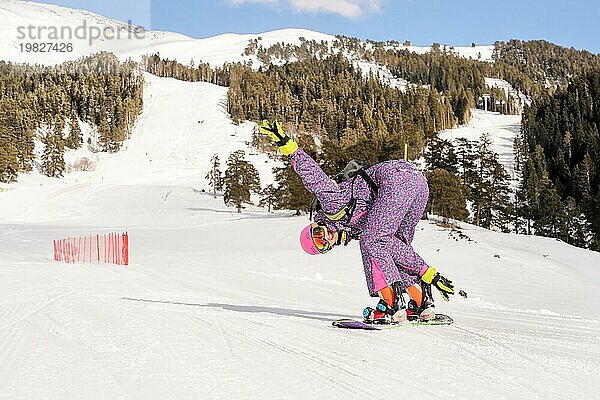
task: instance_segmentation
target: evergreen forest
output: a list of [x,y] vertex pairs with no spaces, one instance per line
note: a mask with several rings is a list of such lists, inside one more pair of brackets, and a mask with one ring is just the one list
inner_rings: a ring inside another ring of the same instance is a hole
[[[113,54],[101,53],[50,67],[7,63],[0,60],[0,180],[6,182],[16,180],[19,173],[33,170],[35,159],[34,149],[36,139],[44,144],[44,152],[41,156],[41,171],[49,176],[61,177],[65,170],[64,155],[65,149],[76,149],[86,144],[95,151],[113,152],[119,150],[122,141],[128,137],[135,122],[142,109],[143,79],[135,62],[120,63]],[[95,140],[84,144],[80,125],[83,121],[95,129]]]
[[[339,36],[331,43],[311,41],[301,38],[299,46],[280,43],[264,48],[260,38],[250,41],[243,53],[262,62],[258,69],[250,63],[230,63],[216,68],[200,61],[186,65],[155,54],[144,56],[140,64],[118,61],[114,55],[103,53],[53,67],[0,63],[0,180],[13,181],[20,172],[33,169],[35,138],[45,144],[40,167],[48,176],[60,176],[64,173],[63,149],[83,146],[79,122],[87,122],[97,133],[96,150],[114,152],[128,136],[142,108],[143,70],[156,75],[188,81],[206,81],[229,88],[227,110],[235,123],[276,118],[328,174],[335,175],[352,159],[368,164],[404,157],[406,147],[408,160],[424,162],[431,191],[427,212],[497,230],[551,236],[578,246],[600,250],[600,55],[562,47],[542,40],[495,42],[492,60],[459,57],[453,47],[436,43],[428,53],[411,52],[409,43],[365,41]],[[254,171],[241,153],[230,156],[223,177],[217,157],[207,175],[214,193],[223,188],[228,202],[241,211],[251,192],[261,195],[263,205],[276,209],[309,210],[311,198],[288,165],[274,171],[278,185],[259,190]],[[495,112],[522,115],[522,132],[514,139],[515,165],[520,178],[516,191],[493,150],[491,140],[483,131],[479,141],[458,140],[446,141],[437,137],[440,131],[469,123],[472,108],[484,108],[484,96]],[[252,145],[275,156],[276,152],[266,138],[256,134]],[[487,87],[485,77],[506,80],[515,91]],[[350,60],[373,63],[376,67],[367,72]],[[391,85],[386,74],[406,84],[402,87]],[[244,171],[244,180],[234,174],[234,170]]]

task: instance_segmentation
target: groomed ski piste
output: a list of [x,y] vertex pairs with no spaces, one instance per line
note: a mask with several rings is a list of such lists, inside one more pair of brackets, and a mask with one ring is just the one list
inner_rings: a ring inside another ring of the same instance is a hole
[[[316,399],[371,399],[412,397],[422,399],[580,399],[597,397],[597,368],[600,363],[599,253],[577,248],[553,239],[493,232],[462,223],[455,229],[441,226],[434,221],[420,221],[414,244],[420,254],[469,295],[466,299],[456,296],[446,304],[435,293],[438,310],[455,319],[451,326],[410,326],[377,332],[343,330],[330,326],[333,319],[359,317],[363,307],[377,303],[367,294],[357,242],[321,257],[306,256],[298,246],[298,233],[308,222],[308,217],[250,207],[239,213],[212,196],[205,178],[211,155],[219,153],[222,165],[233,150],[245,149],[265,185],[272,181],[271,168],[275,162],[247,147],[254,127],[249,121],[236,127],[226,113],[227,88],[145,75],[144,111],[123,150],[112,155],[88,153],[86,149],[66,154],[69,161],[88,155],[97,164],[94,171],[69,173],[62,179],[47,178],[36,172],[20,175],[17,183],[0,185],[0,399]],[[130,240],[130,266],[58,263],[52,260],[52,241],[57,238],[127,230]],[[515,130],[514,118],[476,111],[472,124],[455,131],[456,136],[488,131],[499,144]],[[12,11],[27,14],[36,3],[25,3]]]
[[473,109],[471,119],[466,125],[453,129],[446,130],[439,133],[440,138],[453,141],[459,138],[464,138],[473,141],[479,141],[483,134],[488,134],[492,142],[491,146],[493,151],[498,154],[498,160],[505,169],[515,188],[519,177],[515,170],[514,161],[513,141],[521,129],[521,115],[505,115],[495,112],[488,112],[478,109]]
[[[251,123],[234,126],[223,109],[227,89],[204,83],[188,83],[146,75],[145,110],[123,151],[100,159],[95,171],[71,173],[63,179],[51,179],[34,173],[21,175],[17,184],[2,185],[0,220],[0,276],[0,381],[3,399],[109,399],[288,398],[377,398],[407,396],[422,398],[580,399],[594,397],[600,351],[600,316],[598,297],[600,255],[547,238],[496,233],[462,223],[458,230],[439,226],[433,221],[421,221],[415,240],[416,250],[470,295],[465,299],[455,296],[448,304],[437,298],[438,309],[456,320],[452,326],[420,326],[373,332],[340,330],[330,325],[335,318],[357,318],[364,306],[376,303],[366,292],[357,244],[317,257],[305,255],[298,246],[298,232],[308,221],[308,217],[250,207],[239,214],[211,196],[204,178],[212,153],[223,154],[244,147],[252,132]],[[114,231],[129,231],[131,266],[56,263],[52,259],[52,239]],[[253,160],[267,183],[271,162],[257,154]]]

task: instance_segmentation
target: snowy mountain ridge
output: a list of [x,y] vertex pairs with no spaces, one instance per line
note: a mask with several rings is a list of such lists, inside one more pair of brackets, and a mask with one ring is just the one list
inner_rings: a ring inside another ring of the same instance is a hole
[[[70,27],[75,30],[84,20],[89,27],[113,27],[124,30],[136,28],[121,22],[88,11],[72,9],[48,4],[16,0],[0,0],[0,36],[3,40],[0,44],[0,58],[6,61],[54,64],[102,51],[112,52],[123,60],[130,58],[138,61],[142,55],[160,53],[163,58],[175,59],[187,65],[192,59],[196,63],[202,61],[218,67],[227,62],[252,62],[254,66],[262,64],[254,55],[246,56],[242,54],[251,41],[260,39],[260,44],[266,48],[278,43],[294,45],[300,45],[300,38],[310,41],[333,43],[335,36],[303,29],[294,29],[290,28],[255,34],[243,34],[227,33],[208,38],[196,39],[177,33],[170,32],[144,31],[143,38],[98,39],[90,46],[86,39],[69,38],[73,45],[73,52],[35,54],[21,51],[20,43],[30,41],[27,37],[19,39],[19,27]],[[476,46],[474,47],[455,47],[453,51],[464,57],[490,61],[494,46]],[[397,47],[420,53],[430,51],[432,47],[406,46]],[[58,41],[48,37],[49,29],[42,31],[48,41]],[[67,41],[63,36],[59,41]]]
[[[144,30],[139,38],[132,33],[139,27],[83,10],[72,9],[49,4],[15,0],[0,0],[0,59],[7,61],[51,65],[104,51],[113,53],[123,61],[130,59],[140,61],[143,55],[155,54],[187,65],[191,62],[209,64],[216,68],[226,63],[247,63],[257,68],[265,63],[253,52],[246,52],[250,44],[255,43],[265,49],[278,45],[300,46],[305,40],[328,44],[328,53],[340,52],[334,46],[335,36],[305,29],[289,28],[255,34],[242,34],[228,33],[206,38],[196,39],[178,33]],[[389,85],[404,90],[411,83],[393,76],[387,67],[363,60],[354,53],[346,52],[345,56],[366,75],[372,71]],[[492,61],[494,45],[469,47],[451,47],[446,50],[463,57],[484,61]],[[73,50],[65,52],[43,52],[27,51],[27,47],[39,41],[62,44],[70,43]],[[386,49],[406,49],[420,54],[430,51],[433,46],[408,46],[397,44],[387,44]],[[117,39],[102,36],[90,42],[90,37],[107,27],[116,31]],[[78,38],[75,32],[83,26],[87,29],[80,31],[87,33],[84,38]],[[364,41],[365,49],[373,48],[372,42]],[[273,58],[268,62],[279,63],[286,61]],[[29,26],[33,28],[33,38],[28,33]],[[56,32],[54,38],[49,34],[52,28]],[[501,81],[504,87],[511,87],[506,81]]]

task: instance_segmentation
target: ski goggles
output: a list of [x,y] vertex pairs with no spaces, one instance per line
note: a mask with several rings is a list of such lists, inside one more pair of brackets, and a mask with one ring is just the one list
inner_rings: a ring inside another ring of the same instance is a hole
[[332,246],[327,239],[327,234],[328,232],[326,227],[313,223],[313,225],[311,228],[311,236],[314,243],[317,249],[321,253],[325,253],[330,250]]

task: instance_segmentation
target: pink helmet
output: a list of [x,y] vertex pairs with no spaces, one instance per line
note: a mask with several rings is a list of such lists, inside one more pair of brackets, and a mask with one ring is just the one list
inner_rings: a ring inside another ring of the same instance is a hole
[[301,232],[300,237],[300,244],[303,250],[307,253],[311,255],[316,255],[321,254],[317,248],[313,240],[312,235],[312,229],[314,225],[310,224],[304,228]]
[[313,222],[302,230],[300,237],[300,242],[301,246],[305,252],[311,255],[324,254],[333,248],[334,244],[331,243],[329,238],[331,237],[326,226]]

